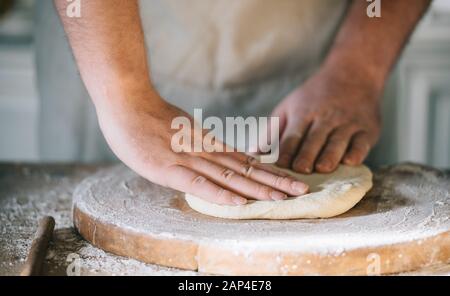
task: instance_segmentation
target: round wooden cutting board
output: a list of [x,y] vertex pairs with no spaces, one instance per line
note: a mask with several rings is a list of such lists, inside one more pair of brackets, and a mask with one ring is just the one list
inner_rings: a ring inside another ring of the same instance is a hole
[[105,169],[82,182],[74,193],[73,216],[75,226],[83,237],[99,248],[120,255],[134,258],[149,263],[198,271],[210,274],[235,275],[359,275],[388,274],[414,270],[430,265],[450,261],[450,177],[442,172],[413,164],[403,164],[379,170],[374,173],[374,187],[358,205],[348,212],[336,218],[274,221],[262,220],[228,220],[210,217],[195,212],[188,207],[181,193],[152,184],[121,165]]

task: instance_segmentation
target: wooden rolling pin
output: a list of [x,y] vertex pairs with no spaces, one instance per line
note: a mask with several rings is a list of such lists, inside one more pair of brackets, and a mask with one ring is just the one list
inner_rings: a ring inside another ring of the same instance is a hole
[[52,237],[53,232],[55,225],[55,221],[53,217],[47,216],[39,220],[39,224],[29,252],[27,258],[26,262],[20,276],[37,276],[41,275],[43,265],[46,255],[49,243]]

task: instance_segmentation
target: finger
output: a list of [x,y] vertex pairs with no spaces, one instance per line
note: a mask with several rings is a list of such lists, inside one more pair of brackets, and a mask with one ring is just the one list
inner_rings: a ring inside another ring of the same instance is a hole
[[279,140],[283,131],[285,128],[287,121],[285,115],[273,115],[267,119],[267,124],[260,124],[258,131],[258,146],[253,148],[250,152],[256,151],[255,155],[262,154],[266,154],[270,152],[273,153],[274,150],[279,148]]
[[295,171],[307,174],[312,173],[315,161],[322,149],[326,142],[327,138],[333,127],[330,125],[323,122],[315,121],[309,130],[304,141],[301,146],[295,159],[293,163],[293,168]]
[[280,147],[280,156],[277,165],[284,168],[290,168],[292,163],[294,160],[299,148],[302,141],[305,136],[306,135],[310,125],[308,122],[302,122],[300,123],[296,123],[288,124],[281,140]]
[[271,187],[276,190],[289,194],[291,196],[298,196],[307,193],[309,189],[308,185],[292,177],[288,174],[273,166],[259,163],[251,157],[246,156],[245,159],[239,156],[235,158],[228,155],[222,155],[214,159],[215,162],[236,172],[239,172],[248,178],[257,182]]
[[276,109],[272,112],[271,117],[278,117],[279,119],[279,136],[281,137],[283,134],[287,125],[287,116],[285,112],[280,109]]
[[315,168],[317,172],[324,173],[329,173],[335,170],[341,161],[348,147],[352,137],[356,130],[354,127],[349,126],[345,126],[337,129],[330,135],[325,146],[316,162]]
[[251,165],[257,168],[279,176],[289,176],[289,174],[285,172],[273,165],[269,164],[265,164],[260,162],[254,157],[246,155],[242,153],[228,153],[221,156],[216,159],[227,166],[233,165],[236,166],[236,162],[242,166],[245,165]]
[[358,165],[362,163],[368,155],[371,147],[369,135],[365,132],[361,132],[354,135],[350,145],[349,149],[345,155],[343,161],[344,164],[351,165]]
[[287,198],[286,194],[268,186],[257,182],[247,177],[254,173],[252,167],[249,165],[243,175],[241,175],[232,169],[221,166],[202,158],[193,158],[190,162],[190,167],[201,174],[207,176],[217,184],[241,195],[258,200],[283,200]]
[[217,185],[201,175],[185,167],[177,165],[169,168],[169,173],[170,177],[167,183],[169,187],[184,192],[197,196],[207,201],[222,205],[243,205],[247,203],[247,199],[237,194],[223,188]]

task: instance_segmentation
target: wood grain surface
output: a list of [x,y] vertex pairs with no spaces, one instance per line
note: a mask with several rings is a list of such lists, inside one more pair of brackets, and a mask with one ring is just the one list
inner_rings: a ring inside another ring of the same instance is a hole
[[112,253],[137,259],[144,262],[214,274],[237,275],[363,275],[376,273],[389,274],[415,270],[435,264],[448,262],[450,258],[450,183],[448,175],[430,168],[409,164],[403,164],[376,171],[374,181],[375,186],[356,207],[341,216],[329,219],[315,220],[266,221],[260,220],[234,221],[208,217],[195,212],[186,205],[181,193],[160,187],[142,179],[124,167],[118,166],[104,170],[84,181],[75,191],[73,213],[75,226],[83,237],[96,246]]

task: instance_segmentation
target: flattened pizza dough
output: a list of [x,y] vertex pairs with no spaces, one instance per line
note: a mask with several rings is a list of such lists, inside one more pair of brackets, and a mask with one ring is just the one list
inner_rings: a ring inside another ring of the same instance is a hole
[[292,197],[286,200],[280,201],[249,201],[246,205],[238,206],[217,205],[206,201],[192,195],[186,194],[186,200],[191,208],[201,213],[215,217],[233,219],[290,219],[313,218],[327,218],[339,215],[345,213],[357,204],[372,187],[372,174],[369,168],[365,166],[358,166],[356,167],[341,165],[336,171],[330,174],[318,174],[316,173],[309,175],[298,174],[291,171],[285,171],[302,182],[307,183],[310,187],[310,193],[299,197]]

